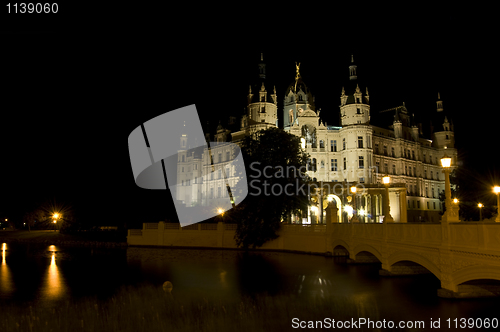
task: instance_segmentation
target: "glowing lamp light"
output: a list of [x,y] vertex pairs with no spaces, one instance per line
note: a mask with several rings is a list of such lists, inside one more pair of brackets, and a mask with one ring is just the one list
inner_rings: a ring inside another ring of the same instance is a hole
[[353,210],[352,206],[348,205],[347,204],[344,208],[345,211],[350,215],[352,215],[353,211]]
[[361,216],[365,216],[366,214],[365,210],[364,209],[360,209],[359,211],[359,215]]
[[484,206],[482,203],[478,203],[478,207],[481,208]]
[[454,198],[453,201],[453,203],[457,204],[459,201],[457,198]]
[[390,182],[390,177],[388,176],[384,176],[382,179],[384,184],[389,184]]
[[311,212],[317,213],[318,212],[318,208],[315,206],[311,206]]
[[217,212],[220,214],[221,214],[225,211],[221,208],[218,208]]
[[301,145],[302,149],[305,149],[306,145],[306,141],[305,138],[302,137],[301,140]]
[[495,194],[499,194],[500,192],[500,186],[495,186],[493,187],[493,191]]
[[58,213],[54,213],[53,217],[54,219],[58,219],[59,218],[59,214]]
[[355,186],[352,186],[350,189],[350,190],[352,193],[356,193],[357,189]]
[[447,168],[449,168],[451,165],[451,158],[444,156],[446,157],[444,157],[440,159],[442,167]]
[[331,202],[334,200],[333,195],[328,195],[327,198],[328,201]]

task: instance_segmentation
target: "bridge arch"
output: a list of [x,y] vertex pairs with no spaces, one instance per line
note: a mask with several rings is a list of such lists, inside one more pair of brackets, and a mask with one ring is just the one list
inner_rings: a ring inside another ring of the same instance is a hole
[[487,279],[491,279],[500,281],[500,267],[483,265],[473,265],[461,269],[457,271],[452,274],[452,279],[457,286],[465,282],[475,280]]
[[350,248],[348,243],[344,241],[339,239],[335,239],[332,243],[332,248],[334,248],[334,249],[339,246],[344,248],[349,252],[350,252]]
[[381,262],[383,262],[382,258],[382,254],[374,247],[366,244],[360,244],[356,246],[351,253],[352,256],[350,257],[354,257],[361,252],[365,251],[373,255]]
[[441,279],[441,272],[440,268],[424,256],[414,253],[406,251],[401,252],[397,252],[392,255],[388,257],[388,265],[391,266],[401,261],[408,261],[419,264],[431,272],[435,276],[439,279]]

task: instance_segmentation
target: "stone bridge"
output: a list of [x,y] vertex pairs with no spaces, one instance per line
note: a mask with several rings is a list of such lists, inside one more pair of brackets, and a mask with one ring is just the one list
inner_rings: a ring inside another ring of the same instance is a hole
[[404,223],[397,223],[365,224],[358,223],[344,224],[329,224],[326,232],[335,255],[347,254],[352,261],[361,263],[374,262],[380,262],[382,269],[380,274],[389,276],[417,274],[430,272],[440,280],[442,288],[438,291],[438,295],[444,297],[463,297],[496,296],[500,295],[500,223],[481,223],[471,222],[445,223],[423,223],[416,224]]
[[[327,222],[327,224],[302,225],[298,224],[283,224],[279,232],[279,237],[264,244],[261,249],[340,255],[347,255],[350,261],[357,263],[381,262],[381,275],[392,276],[432,273],[442,282],[438,295],[444,297],[463,297],[496,296],[500,295],[500,223],[470,222],[444,223],[337,223]],[[145,246],[194,247],[237,249],[234,238],[236,225],[223,223],[213,224],[200,223],[182,227],[178,224],[160,222],[158,223],[145,223],[142,230],[129,230],[128,245]]]

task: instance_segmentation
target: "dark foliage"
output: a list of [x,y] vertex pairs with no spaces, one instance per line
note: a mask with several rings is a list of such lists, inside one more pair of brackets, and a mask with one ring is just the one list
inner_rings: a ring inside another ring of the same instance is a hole
[[[308,179],[305,173],[305,168],[307,156],[301,148],[299,138],[276,128],[271,128],[266,130],[262,130],[251,136],[247,136],[240,145],[245,162],[245,168],[248,184],[249,194],[241,203],[227,213],[227,220],[234,220],[238,224],[235,237],[237,244],[245,249],[259,247],[268,241],[276,238],[282,220],[286,220],[291,213],[298,213],[306,208],[308,201]],[[243,170],[235,170],[241,174]]]

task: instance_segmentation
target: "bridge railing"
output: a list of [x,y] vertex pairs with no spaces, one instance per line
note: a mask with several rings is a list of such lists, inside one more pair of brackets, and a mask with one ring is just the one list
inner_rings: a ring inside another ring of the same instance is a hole
[[437,223],[401,223],[371,224],[334,224],[332,230],[334,238],[350,238],[363,239],[367,242],[374,242],[383,241],[393,243],[419,245],[433,247],[438,247],[444,245],[457,250],[469,250],[474,249],[500,252],[500,223],[472,222],[462,222],[445,224]]

